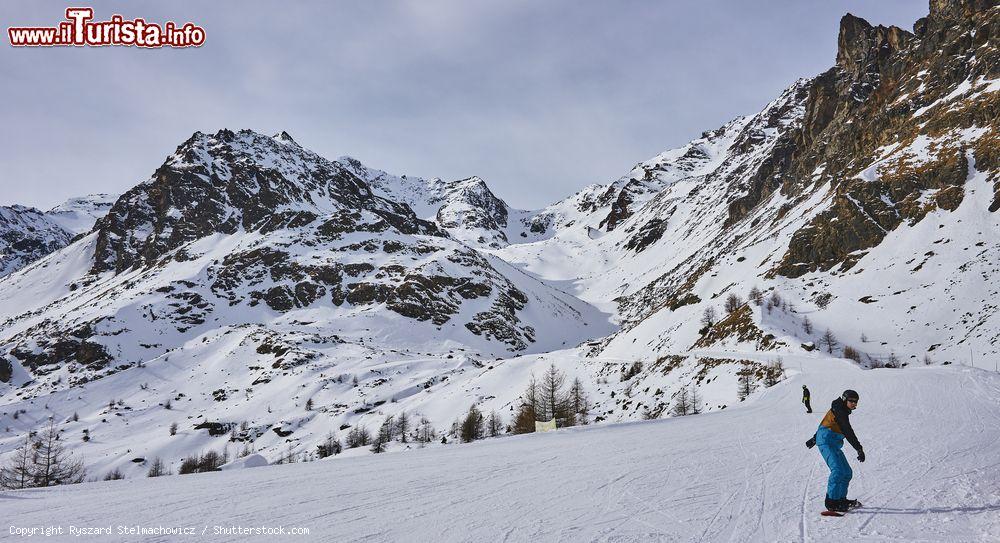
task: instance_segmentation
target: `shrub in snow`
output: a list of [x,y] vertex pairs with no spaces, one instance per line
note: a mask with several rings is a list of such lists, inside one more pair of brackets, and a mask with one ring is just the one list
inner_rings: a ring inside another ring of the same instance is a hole
[[742,369],[738,373],[738,400],[743,401],[755,390],[756,386],[751,368],[747,367]]
[[701,323],[704,327],[705,330],[712,327],[716,321],[716,313],[714,307],[709,306],[705,308],[702,316]]
[[635,361],[635,362],[624,371],[623,371],[621,379],[622,382],[630,380],[633,377],[637,375],[642,371],[643,365],[642,361]]
[[764,384],[768,387],[774,386],[784,378],[785,369],[783,364],[783,360],[779,357],[767,365],[764,370]]
[[834,349],[839,345],[839,341],[829,328],[824,333],[820,340],[820,345],[824,345],[826,347],[829,354],[832,354]]
[[201,455],[197,455],[184,459],[178,471],[179,474],[199,473],[214,471],[218,471],[220,466],[226,463],[227,459],[226,455],[213,451],[209,451]]
[[843,351],[843,357],[854,361],[860,364],[862,360],[862,356],[860,352],[854,348],[850,346],[844,346]]
[[158,477],[171,474],[162,461],[159,457],[153,458],[153,460],[147,473],[147,477]]
[[732,314],[737,310],[744,305],[744,301],[740,297],[734,293],[730,293],[727,297],[725,301],[724,308],[727,314]]
[[325,439],[324,442],[317,446],[317,454],[320,459],[341,453],[342,448],[341,443],[334,433],[330,432]]

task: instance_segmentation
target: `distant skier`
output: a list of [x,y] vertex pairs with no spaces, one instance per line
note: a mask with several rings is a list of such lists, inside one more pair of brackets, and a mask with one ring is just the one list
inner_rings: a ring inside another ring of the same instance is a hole
[[848,489],[853,473],[842,450],[845,437],[858,453],[857,458],[859,462],[865,462],[865,453],[851,426],[849,419],[850,413],[858,407],[859,394],[853,390],[845,390],[841,397],[833,401],[831,407],[822,420],[816,433],[806,444],[809,449],[818,444],[821,455],[831,471],[828,481],[825,505],[829,511],[844,512],[862,505],[856,500],[847,500]]
[[807,410],[807,413],[812,413],[810,402],[810,392],[806,385],[803,384],[802,387],[803,391],[802,402],[805,406]]

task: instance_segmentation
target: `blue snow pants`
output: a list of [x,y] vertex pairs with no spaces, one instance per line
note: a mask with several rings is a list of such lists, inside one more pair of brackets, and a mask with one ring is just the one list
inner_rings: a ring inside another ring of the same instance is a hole
[[821,425],[816,434],[816,443],[823,458],[831,471],[828,481],[827,497],[834,500],[841,500],[846,499],[849,485],[853,472],[843,452],[844,436]]

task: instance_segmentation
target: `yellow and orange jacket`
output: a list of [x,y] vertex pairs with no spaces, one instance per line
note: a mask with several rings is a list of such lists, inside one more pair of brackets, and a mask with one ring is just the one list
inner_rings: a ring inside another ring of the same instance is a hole
[[854,432],[849,420],[850,410],[841,398],[837,398],[832,402],[830,410],[826,413],[819,426],[825,427],[843,436],[857,451],[861,451],[862,447]]

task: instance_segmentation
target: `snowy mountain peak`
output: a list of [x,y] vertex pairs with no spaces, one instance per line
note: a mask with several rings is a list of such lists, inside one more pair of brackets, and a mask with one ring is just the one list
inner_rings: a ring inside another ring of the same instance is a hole
[[509,216],[512,211],[506,203],[495,195],[484,180],[476,176],[446,182],[438,177],[427,179],[410,176],[397,176],[366,166],[353,157],[341,157],[337,162],[367,183],[378,196],[409,205],[420,218],[434,221],[454,237],[472,246],[483,248],[501,248],[509,243],[507,229]]
[[105,215],[111,208],[118,196],[110,194],[92,194],[84,196],[72,198],[50,209],[46,214],[54,221],[62,227],[75,235],[90,231],[97,220]]
[[116,270],[147,264],[186,243],[214,233],[232,234],[240,230],[266,232],[291,225],[304,226],[333,211],[363,210],[372,213],[406,233],[438,233],[435,225],[417,218],[407,206],[374,195],[366,182],[339,163],[329,161],[310,151],[249,130],[221,130],[212,136],[197,132],[176,150],[148,181],[125,193],[97,225],[98,234],[95,271]]
[[285,130],[271,137],[273,137],[276,140],[283,143],[290,144],[298,146],[298,144]]

